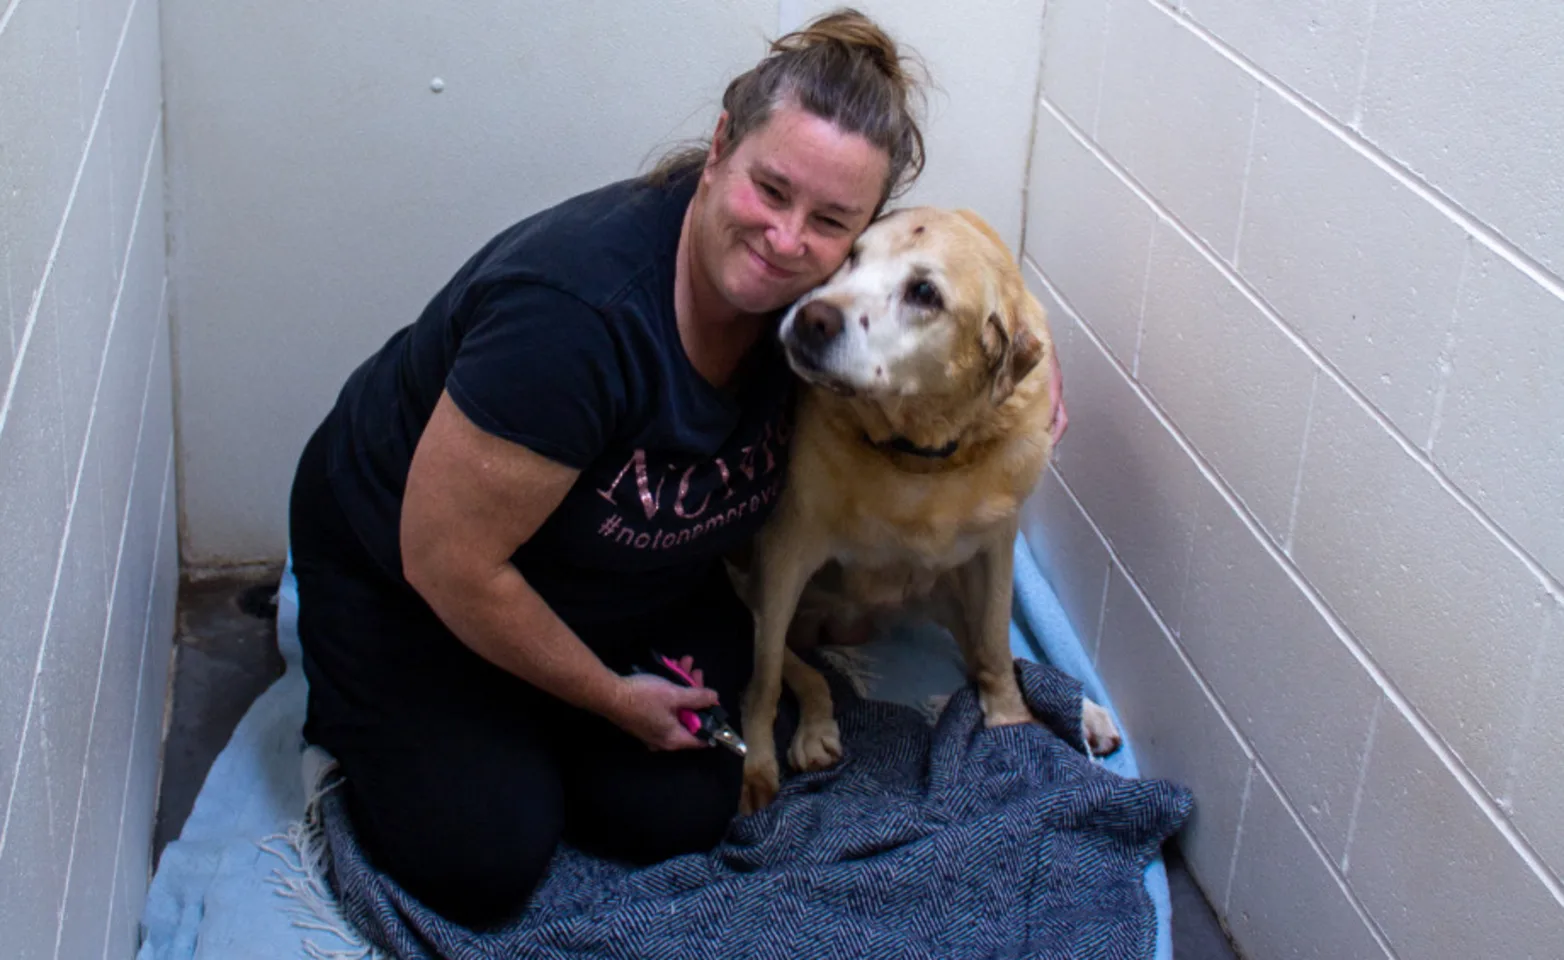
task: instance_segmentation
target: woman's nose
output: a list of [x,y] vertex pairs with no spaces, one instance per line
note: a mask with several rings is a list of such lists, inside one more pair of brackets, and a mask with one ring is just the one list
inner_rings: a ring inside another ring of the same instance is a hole
[[785,214],[773,223],[767,234],[767,238],[775,253],[784,258],[796,259],[802,256],[805,251],[805,245],[802,218]]

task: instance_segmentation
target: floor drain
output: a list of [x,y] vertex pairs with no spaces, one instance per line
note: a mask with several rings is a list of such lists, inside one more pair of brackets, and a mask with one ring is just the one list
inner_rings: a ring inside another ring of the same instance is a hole
[[259,619],[276,620],[278,606],[278,584],[258,584],[243,591],[238,598],[238,606],[245,613]]

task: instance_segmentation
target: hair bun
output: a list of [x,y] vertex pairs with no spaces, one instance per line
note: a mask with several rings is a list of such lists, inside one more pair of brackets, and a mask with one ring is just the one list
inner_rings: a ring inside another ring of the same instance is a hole
[[777,40],[772,46],[773,52],[799,51],[823,45],[837,45],[868,58],[880,72],[899,86],[906,87],[911,83],[896,42],[868,17],[856,9],[842,8],[820,17],[803,27]]
[[927,70],[914,51],[903,52],[889,34],[858,10],[842,7],[772,42],[769,54],[754,67],[733,79],[723,93],[721,140],[667,156],[650,175],[653,183],[668,183],[675,174],[696,170],[720,157],[768,122],[774,108],[784,101],[830,123],[845,133],[860,135],[887,155],[888,169],[876,212],[892,197],[909,187],[924,167],[925,155],[917,108],[923,102]]

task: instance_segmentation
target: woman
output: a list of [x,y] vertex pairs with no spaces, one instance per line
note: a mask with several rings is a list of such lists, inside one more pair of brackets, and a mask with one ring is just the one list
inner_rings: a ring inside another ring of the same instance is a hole
[[[916,91],[893,41],[862,15],[846,10],[777,41],[766,59],[730,84],[710,147],[666,161],[653,175],[576,197],[503,231],[466,263],[422,313],[353,374],[302,455],[293,487],[290,528],[309,696],[306,736],[340,760],[353,824],[376,864],[433,909],[473,928],[497,923],[522,908],[561,839],[604,856],[644,863],[715,846],[738,806],[742,760],[704,745],[677,723],[677,710],[722,704],[738,728],[740,695],[750,673],[753,619],[730,589],[719,559],[756,532],[770,511],[785,462],[792,381],[769,336],[780,310],[837,269],[860,231],[922,169],[922,139],[911,107]],[[681,658],[706,686],[694,690],[631,671],[655,650]]]

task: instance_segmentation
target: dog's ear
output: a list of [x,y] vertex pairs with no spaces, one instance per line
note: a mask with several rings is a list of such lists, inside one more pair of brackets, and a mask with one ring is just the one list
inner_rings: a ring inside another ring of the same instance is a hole
[[1016,386],[1043,358],[1045,351],[1042,341],[1032,332],[1025,322],[1017,322],[1009,327],[999,313],[993,313],[987,319],[983,336],[984,348],[991,361],[990,400],[996,406],[1002,404],[1013,392]]
[[1004,251],[1006,258],[1010,256],[1008,245],[995,229],[985,220],[975,212],[969,209],[959,209],[954,212],[959,217],[965,220],[1002,251]]

